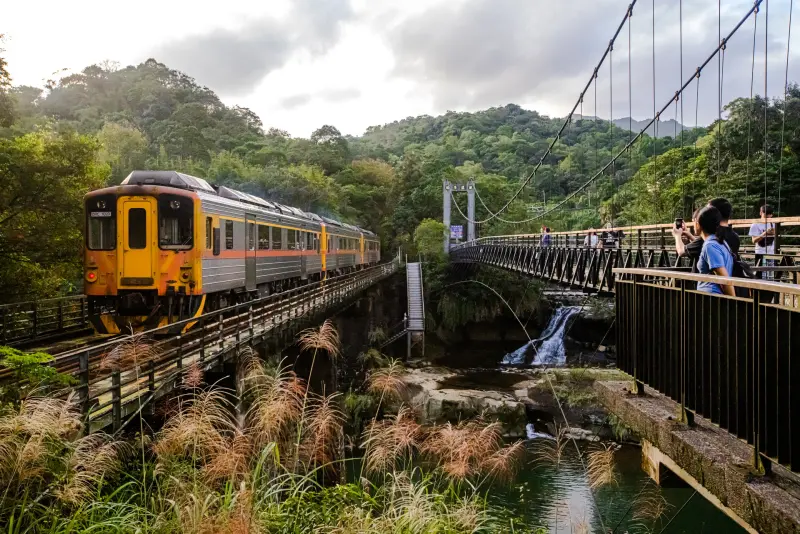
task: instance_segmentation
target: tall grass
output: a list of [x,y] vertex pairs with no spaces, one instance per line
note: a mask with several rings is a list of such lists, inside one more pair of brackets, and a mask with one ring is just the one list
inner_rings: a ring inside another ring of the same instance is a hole
[[[363,389],[376,400],[377,409],[361,435],[363,472],[352,482],[343,482],[341,475],[354,460],[343,457],[344,419],[341,395],[315,393],[288,368],[266,364],[251,351],[241,351],[238,393],[202,384],[202,369],[187,370],[183,391],[161,430],[148,438],[142,434],[133,443],[102,434],[81,437],[82,423],[75,398],[25,398],[16,410],[0,415],[0,522],[4,533],[122,532],[129,533],[243,534],[269,532],[304,533],[442,533],[520,531],[518,526],[503,523],[502,515],[483,498],[492,485],[511,481],[526,457],[523,442],[505,443],[499,423],[480,419],[430,426],[420,423],[414,409],[404,404],[407,395],[402,366],[397,360],[372,370]],[[604,448],[588,455],[592,487],[613,482],[613,450]],[[305,349],[338,355],[338,336],[330,325],[301,335]],[[152,348],[138,340],[109,360],[116,366],[132,352],[140,363]],[[539,454],[558,465],[566,442],[562,434]],[[381,405],[391,400],[393,414],[379,415]],[[645,512],[636,510],[636,519],[645,519]]]

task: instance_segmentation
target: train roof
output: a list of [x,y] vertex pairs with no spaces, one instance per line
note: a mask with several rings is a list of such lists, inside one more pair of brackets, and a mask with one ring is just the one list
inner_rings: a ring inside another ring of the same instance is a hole
[[329,225],[335,226],[356,232],[362,232],[366,235],[375,236],[376,234],[368,230],[330,218],[264,199],[260,197],[224,186],[211,186],[205,179],[174,171],[134,170],[122,181],[121,185],[156,185],[172,187],[211,194],[223,198],[257,206],[263,209],[305,219],[319,223],[323,222]]
[[121,185],[159,185],[204,192],[215,193],[214,188],[204,179],[181,173],[174,171],[147,171],[137,170],[130,173],[121,183]]

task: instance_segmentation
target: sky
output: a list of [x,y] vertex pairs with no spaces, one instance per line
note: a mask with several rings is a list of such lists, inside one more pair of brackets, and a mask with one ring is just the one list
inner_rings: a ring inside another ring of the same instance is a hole
[[[514,103],[550,116],[563,117],[569,113],[625,13],[630,0],[261,0],[138,0],[134,3],[103,0],[41,0],[4,5],[0,29],[6,36],[3,46],[14,84],[43,86],[45,81],[108,59],[126,67],[152,58],[188,74],[217,93],[226,104],[248,107],[260,116],[266,128],[275,127],[305,138],[322,124],[332,124],[345,134],[360,135],[368,127],[423,114],[436,115],[449,111],[473,111]],[[598,73],[596,102],[593,84],[583,102],[583,114],[602,117],[647,119],[667,102],[718,45],[718,21],[725,36],[752,6],[751,0],[720,0],[721,10],[715,0],[638,0],[630,22],[630,48],[626,24],[617,40],[611,58]],[[766,62],[766,93],[782,97],[785,78],[789,0],[775,0],[761,8],[755,28],[752,16],[735,35],[725,50],[722,102],[750,94],[752,74],[753,93],[764,95]],[[718,115],[718,63],[715,57],[700,77],[699,91],[693,81],[677,107],[672,104],[661,118],[676,118],[686,126],[707,125]],[[792,40],[789,61],[789,82],[800,80],[800,36]]]

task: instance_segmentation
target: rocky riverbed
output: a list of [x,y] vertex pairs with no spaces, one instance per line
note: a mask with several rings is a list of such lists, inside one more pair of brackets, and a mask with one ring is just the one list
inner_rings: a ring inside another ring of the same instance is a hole
[[[603,437],[613,437],[606,412],[597,403],[591,388],[592,381],[600,377],[611,378],[617,371],[596,369],[560,370],[537,370],[457,369],[430,366],[410,370],[405,378],[411,403],[427,423],[455,422],[481,415],[486,419],[500,421],[508,437],[525,437],[533,428],[537,432],[555,434],[559,428],[567,427],[568,437],[583,440],[595,441]],[[569,423],[564,425],[564,415]]]

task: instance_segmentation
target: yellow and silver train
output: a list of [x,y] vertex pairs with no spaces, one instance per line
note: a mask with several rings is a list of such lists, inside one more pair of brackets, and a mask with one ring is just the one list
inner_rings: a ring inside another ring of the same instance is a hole
[[249,299],[263,296],[311,281],[360,269],[380,262],[380,244],[376,235],[370,231],[225,187],[212,187],[203,179],[172,171],[133,171],[120,185],[91,192],[85,196],[85,262],[84,285],[93,326],[99,333],[116,333],[131,326],[138,330],[162,326]]

